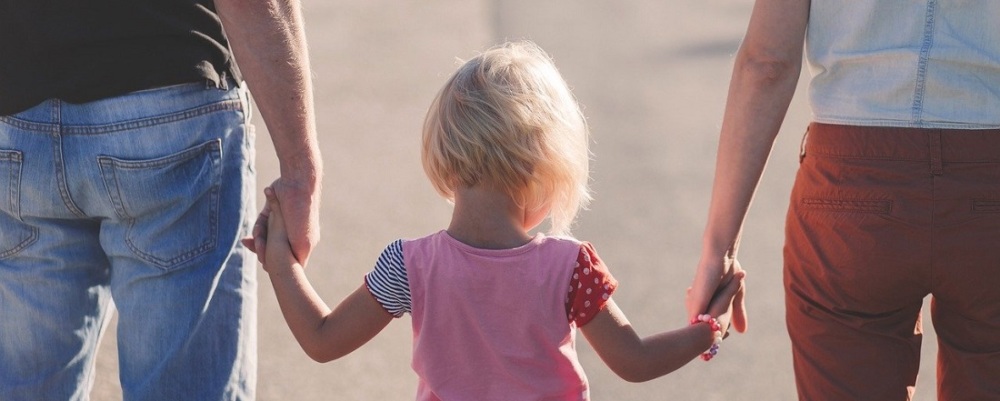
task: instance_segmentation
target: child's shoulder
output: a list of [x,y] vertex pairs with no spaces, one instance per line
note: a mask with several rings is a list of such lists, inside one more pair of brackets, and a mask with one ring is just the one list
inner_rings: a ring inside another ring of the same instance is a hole
[[591,243],[569,236],[545,236],[540,242],[540,248],[558,249],[570,255],[575,259],[587,255],[597,256],[596,251]]
[[548,242],[560,244],[567,246],[572,246],[581,250],[581,252],[586,252],[588,249],[590,252],[594,252],[594,246],[589,241],[581,240],[571,236],[565,235],[555,235],[551,236],[545,236],[542,242]]
[[392,245],[396,243],[403,244],[424,242],[433,241],[438,241],[444,238],[448,234],[444,229],[428,234],[422,236],[412,237],[399,237],[391,242]]
[[[535,236],[533,240],[518,249],[526,249],[533,248],[544,251],[562,250],[573,253],[583,253],[594,252],[593,247],[590,243],[568,235],[549,235],[540,233]],[[458,247],[464,249],[474,249],[461,243],[449,235],[446,230],[441,230],[421,237],[407,238],[401,238],[393,241],[387,248],[396,248],[400,250],[429,247]]]
[[584,242],[572,236],[568,235],[556,235],[538,234],[546,240],[549,241],[563,242],[577,244],[581,244]]
[[548,237],[561,249],[569,256],[576,260],[578,267],[584,265],[588,266],[603,264],[599,255],[594,247],[590,242],[584,241],[571,237]]

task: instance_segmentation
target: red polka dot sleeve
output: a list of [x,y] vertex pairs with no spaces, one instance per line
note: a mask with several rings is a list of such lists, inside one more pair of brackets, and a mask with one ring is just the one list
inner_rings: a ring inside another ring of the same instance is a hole
[[585,325],[599,312],[603,309],[617,287],[618,283],[610,273],[607,268],[602,262],[591,244],[584,242],[581,246],[576,265],[572,274],[566,304],[566,309],[569,321],[576,323],[577,327],[581,327]]

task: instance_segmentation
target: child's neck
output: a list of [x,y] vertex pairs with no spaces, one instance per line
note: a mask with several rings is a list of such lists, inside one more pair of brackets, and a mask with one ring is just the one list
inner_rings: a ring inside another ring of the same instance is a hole
[[505,193],[482,186],[462,187],[456,189],[453,216],[447,231],[449,235],[461,242],[474,247],[484,249],[507,249],[519,247],[531,241],[532,237],[527,231],[532,227],[525,227],[525,208],[518,207],[512,199]]

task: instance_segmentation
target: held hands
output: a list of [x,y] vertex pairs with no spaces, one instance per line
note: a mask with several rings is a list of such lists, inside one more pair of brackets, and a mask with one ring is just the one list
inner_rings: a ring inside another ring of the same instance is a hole
[[[742,295],[744,290],[744,281],[746,273],[740,269],[737,263],[735,270],[721,283],[720,288],[712,298],[706,313],[716,318],[723,330],[722,330],[727,336],[730,324],[734,322],[734,308],[737,298],[742,299]],[[736,326],[738,331],[740,326]]]
[[[738,261],[733,258],[726,258],[720,263],[708,265],[703,263],[697,271],[692,287],[688,287],[686,301],[689,317],[693,317],[703,313],[707,313],[715,317],[723,324],[723,317],[716,312],[724,312],[726,316],[723,327],[729,327],[730,322],[737,332],[744,333],[747,328],[746,310],[744,301],[745,291],[745,284],[743,279],[745,275]],[[718,302],[728,296],[730,300],[725,303],[725,309],[716,310],[722,306]],[[732,295],[728,295],[729,289],[734,291]],[[734,282],[739,285],[733,288]]]
[[282,269],[301,263],[292,250],[289,233],[286,227],[285,214],[273,188],[267,187],[264,191],[266,203],[258,218],[253,231],[254,238],[243,239],[243,243],[252,251],[256,252],[265,270],[269,273],[276,273]]
[[[289,243],[296,258],[305,265],[312,250],[319,240],[319,233],[318,208],[320,191],[317,186],[305,184],[289,178],[279,177],[265,191],[265,196],[270,189],[272,197],[284,205],[284,221],[288,230]],[[241,241],[249,250],[256,253],[260,262],[265,263],[267,250],[265,243],[267,238],[268,218],[271,212],[271,202],[269,201],[259,214],[252,231],[253,238],[245,238]]]

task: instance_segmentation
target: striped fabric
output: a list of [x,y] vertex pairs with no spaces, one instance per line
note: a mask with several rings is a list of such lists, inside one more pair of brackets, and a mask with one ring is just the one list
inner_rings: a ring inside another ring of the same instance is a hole
[[402,250],[402,239],[393,242],[387,246],[378,259],[374,269],[365,276],[365,282],[369,291],[388,313],[398,318],[407,313],[411,313],[411,296]]

